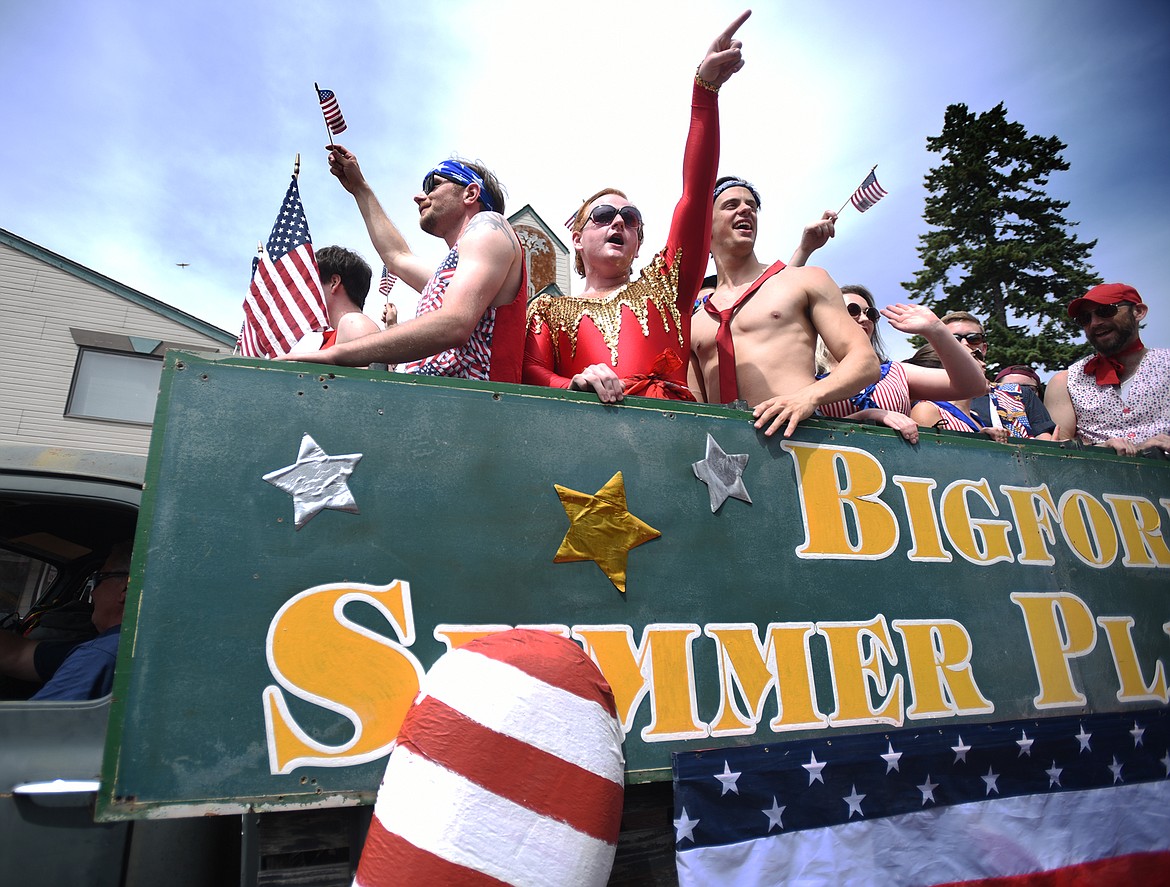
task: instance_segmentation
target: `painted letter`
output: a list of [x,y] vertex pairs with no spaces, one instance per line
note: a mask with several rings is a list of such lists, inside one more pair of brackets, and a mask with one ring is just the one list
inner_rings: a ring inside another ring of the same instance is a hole
[[[826,727],[826,717],[815,709],[811,663],[807,641],[816,628],[812,623],[770,624],[767,630],[768,641],[766,647],[758,639],[757,627],[750,623],[736,624],[709,624],[704,633],[715,640],[717,646],[720,687],[719,710],[711,724],[711,736],[746,735],[756,732],[768,690],[775,686],[777,690],[778,715],[768,726],[774,731]],[[743,712],[737,702],[736,689],[748,710]]]
[[[267,639],[267,657],[270,671],[280,686],[268,686],[262,693],[271,772],[288,773],[300,766],[347,767],[386,755],[418,690],[424,671],[418,660],[406,649],[415,639],[409,587],[405,581],[383,586],[348,584],[321,585],[301,592],[285,603],[271,621]],[[311,737],[293,718],[281,687],[288,693],[347,719],[353,727],[353,737],[339,745],[328,745]],[[344,613],[347,604],[358,600],[373,607],[385,616],[401,643],[397,643],[350,620]]]
[[1087,699],[1074,685],[1069,660],[1087,654],[1095,647],[1096,629],[1091,612],[1082,599],[1070,593],[1029,593],[1015,592],[1009,597],[1022,611],[1039,684],[1039,692],[1032,702],[1036,708],[1043,709],[1084,705]]
[[796,469],[799,498],[806,534],[805,543],[795,550],[800,558],[880,559],[886,557],[897,546],[899,529],[893,510],[878,497],[885,486],[885,474],[880,462],[870,453],[859,449],[786,442],[781,447],[792,455]]
[[1077,557],[1090,567],[1103,568],[1112,564],[1118,552],[1118,539],[1116,531],[1104,507],[1092,496],[1082,491],[1070,490],[1062,496],[1059,505],[1062,533],[1067,543]]
[[623,625],[580,625],[572,627],[572,636],[583,643],[585,651],[597,664],[613,690],[619,719],[626,734],[630,730],[640,701],[648,691],[651,698],[651,721],[640,733],[644,741],[659,741],[707,737],[707,726],[699,721],[692,654],[692,641],[701,635],[697,624],[650,624],[645,627],[641,644],[635,647],[631,627]]
[[1051,520],[1058,514],[1047,484],[1036,487],[1018,487],[1003,485],[999,488],[1008,499],[1020,543],[1019,564],[1052,565],[1056,560],[1047,547],[1055,542],[1055,531]]
[[1125,552],[1122,562],[1124,566],[1139,567],[1170,567],[1170,553],[1160,526],[1159,516],[1152,502],[1142,497],[1105,494],[1103,497],[1110,507],[1121,531],[1121,537]]
[[894,620],[891,625],[902,636],[906,655],[912,704],[906,712],[908,719],[992,713],[995,706],[984,697],[976,683],[971,668],[972,641],[967,629],[959,622],[951,620]]
[[944,548],[937,516],[932,498],[932,492],[936,485],[935,479],[901,476],[895,476],[891,479],[902,491],[912,539],[912,548],[906,557],[913,561],[936,562],[951,562],[954,556]]
[[984,501],[994,516],[1000,514],[994,501],[988,481],[984,478],[977,482],[966,480],[955,481],[944,490],[941,499],[941,511],[944,525],[948,538],[960,555],[970,562],[979,565],[987,565],[1002,561],[1011,561],[1013,557],[1007,538],[1011,525],[1009,521],[972,518],[967,499],[967,492],[977,493]]
[[1155,701],[1165,704],[1168,700],[1167,685],[1163,663],[1160,659],[1155,661],[1153,682],[1147,686],[1144,681],[1132,637],[1133,618],[1128,616],[1113,617],[1098,617],[1097,622],[1104,629],[1110,648],[1119,683],[1117,699],[1122,702]]
[[[879,615],[867,623],[817,623],[817,630],[827,639],[837,710],[829,718],[831,726],[882,723],[901,725],[903,721],[902,694],[902,675],[895,674],[887,687],[886,673],[880,660],[882,654],[891,665],[898,664],[884,616]],[[870,685],[883,703],[879,709],[872,707]]]

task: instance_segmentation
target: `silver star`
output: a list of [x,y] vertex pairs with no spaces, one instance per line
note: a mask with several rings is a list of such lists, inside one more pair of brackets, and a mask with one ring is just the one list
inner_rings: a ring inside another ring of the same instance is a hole
[[850,819],[854,813],[863,817],[864,815],[861,809],[861,802],[867,795],[857,793],[855,785],[852,785],[850,795],[846,796],[842,799],[849,805],[849,814],[847,818]]
[[934,789],[938,787],[938,784],[932,782],[928,773],[925,783],[917,786],[922,794],[922,804],[925,805],[927,801],[935,802],[934,793]]
[[960,735],[958,737],[958,745],[950,748],[955,752],[956,757],[953,763],[957,763],[960,761],[966,762],[966,753],[971,750],[971,746],[965,745]]
[[708,432],[705,458],[692,464],[695,475],[708,485],[711,511],[716,512],[728,497],[733,497],[751,504],[751,500],[742,480],[742,475],[749,458],[749,454],[727,454]]
[[330,456],[323,451],[310,435],[304,433],[296,463],[263,475],[263,480],[293,496],[295,529],[299,530],[316,514],[326,508],[354,513],[360,512],[346,481],[362,457],[360,453],[341,456]]
[[1060,777],[1063,771],[1062,768],[1057,767],[1054,760],[1050,769],[1044,772],[1050,777],[1050,788],[1053,786],[1060,786]]
[[1076,736],[1080,744],[1079,752],[1091,751],[1090,745],[1091,733],[1084,732],[1083,723],[1080,727],[1080,732]]
[[1113,756],[1111,765],[1108,765],[1108,769],[1112,772],[1114,779],[1114,784],[1122,781],[1121,774],[1122,764],[1118,762],[1116,756]]
[[896,752],[892,749],[892,743],[888,743],[888,752],[879,756],[886,761],[887,767],[886,774],[892,771],[900,771],[899,767],[899,763],[902,753]]
[[1170,777],[1170,751],[1168,751],[1160,761],[1165,768],[1167,777]]
[[741,774],[740,772],[731,772],[728,763],[725,759],[725,768],[722,774],[715,774],[714,778],[721,782],[721,797],[729,791],[738,794],[738,789],[736,783]]
[[815,753],[810,752],[810,762],[801,766],[809,772],[809,785],[811,786],[814,781],[819,781],[824,784],[822,769],[826,766],[826,762],[818,762],[815,757]]
[[1142,739],[1145,729],[1140,727],[1135,720],[1133,729],[1128,732],[1134,737],[1135,748],[1142,745]]
[[693,832],[700,820],[698,819],[690,820],[684,806],[681,812],[681,817],[673,821],[674,826],[676,830],[676,842],[680,842],[685,839],[689,839],[694,842]]
[[999,774],[994,773],[990,766],[987,774],[980,777],[985,783],[987,788],[986,794],[989,796],[993,791],[999,793],[997,782]]
[[779,806],[774,795],[772,807],[761,811],[764,815],[768,817],[769,823],[767,831],[769,834],[773,827],[777,827],[783,830],[782,815],[786,808],[785,806]]
[[1016,743],[1020,748],[1018,756],[1031,756],[1031,750],[1034,740],[1028,738],[1025,731],[1021,730],[1022,739],[1016,741]]

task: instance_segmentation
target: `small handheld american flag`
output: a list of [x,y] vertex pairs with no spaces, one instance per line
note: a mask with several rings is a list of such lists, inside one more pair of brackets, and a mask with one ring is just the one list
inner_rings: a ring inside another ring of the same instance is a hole
[[876,178],[875,167],[867,176],[849,200],[859,212],[865,212],[875,204],[888,193],[881,187]]
[[347,126],[333,91],[329,90],[322,90],[315,83],[321,108],[327,127],[332,135],[338,135],[345,131]]

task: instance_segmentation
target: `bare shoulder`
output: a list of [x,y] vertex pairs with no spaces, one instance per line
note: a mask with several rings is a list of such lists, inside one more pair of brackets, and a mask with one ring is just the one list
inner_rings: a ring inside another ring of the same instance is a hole
[[351,339],[380,331],[380,328],[374,320],[363,313],[354,311],[346,314],[341,318],[338,324],[338,333],[347,334]]
[[808,266],[802,267],[788,266],[779,273],[771,277],[761,286],[760,293],[763,297],[762,301],[774,301],[811,303],[814,297],[823,290],[832,289],[832,281],[823,269]]
[[511,226],[501,214],[495,212],[481,211],[471,218],[464,229],[459,239],[461,245],[485,242],[499,242],[506,241],[510,244],[518,246],[517,238]]

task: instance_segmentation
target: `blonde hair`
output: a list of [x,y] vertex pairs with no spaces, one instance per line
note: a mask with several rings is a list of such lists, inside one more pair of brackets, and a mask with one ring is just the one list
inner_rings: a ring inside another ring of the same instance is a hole
[[[627,195],[618,188],[606,188],[598,191],[585,200],[580,207],[574,217],[571,226],[571,232],[575,234],[581,232],[585,226],[590,205],[599,198],[606,195],[616,195],[628,201]],[[585,270],[581,252],[577,251],[575,257],[575,268],[579,276],[585,277]],[[639,243],[643,237],[643,231],[639,228]]]

